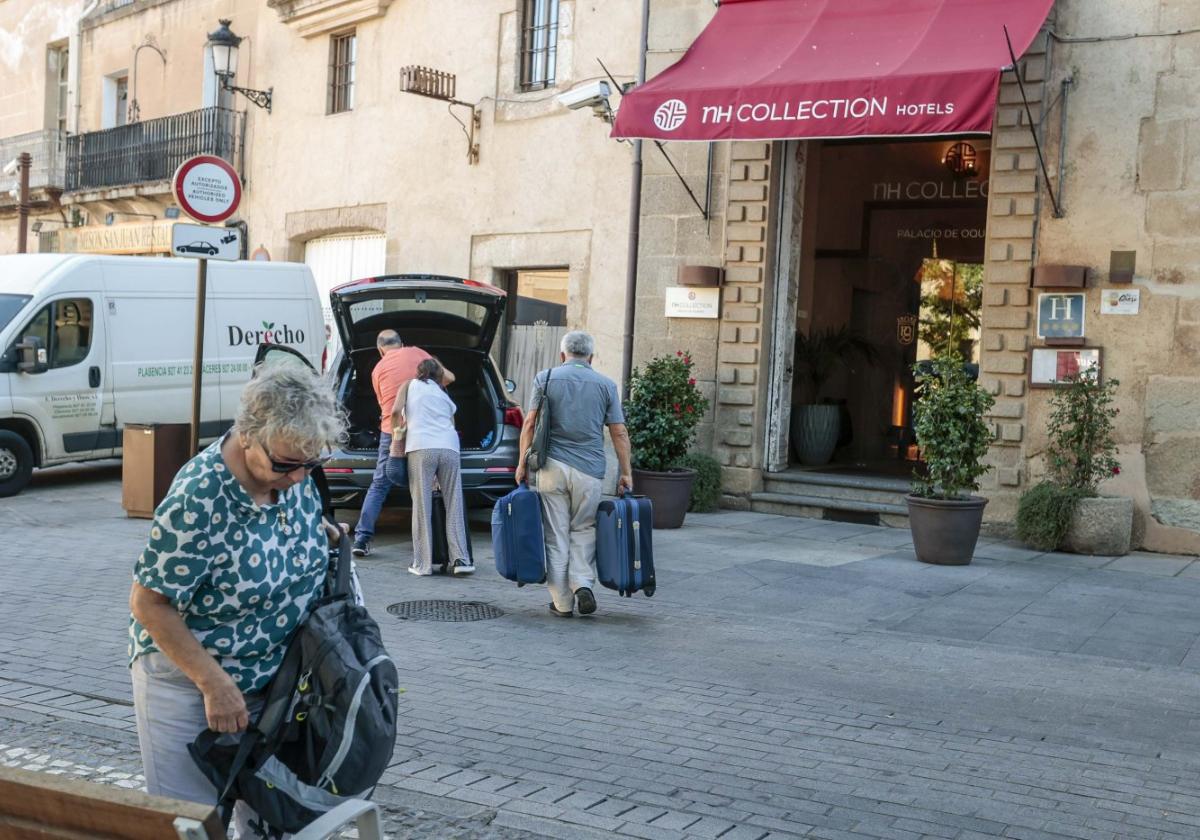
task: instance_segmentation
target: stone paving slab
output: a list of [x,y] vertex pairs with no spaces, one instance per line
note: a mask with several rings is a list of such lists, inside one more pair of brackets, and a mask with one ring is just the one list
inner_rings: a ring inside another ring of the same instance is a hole
[[[408,557],[402,517],[390,517],[375,554],[359,563],[361,576],[405,685],[396,754],[378,793],[395,836],[733,838],[1196,837],[1200,831],[1200,733],[1196,724],[1200,626],[1193,609],[1200,586],[1187,559],[1146,557],[1147,565],[1036,552],[986,539],[974,564],[957,570],[917,564],[903,532],[830,522],[721,512],[692,518],[683,530],[655,533],[661,592],[651,599],[600,592],[596,617],[563,621],[548,615],[544,588],[516,588],[495,576],[485,529],[474,534],[480,570],[471,580],[402,575]],[[33,490],[0,505],[3,612],[0,616],[0,745],[46,734],[47,759],[95,767],[77,757],[104,744],[122,759],[105,763],[135,781],[137,762],[124,649],[129,569],[146,536],[147,522],[122,517],[119,482],[102,468],[39,481]],[[417,598],[482,599],[505,611],[494,621],[458,624],[400,621],[383,612],[388,603]]]

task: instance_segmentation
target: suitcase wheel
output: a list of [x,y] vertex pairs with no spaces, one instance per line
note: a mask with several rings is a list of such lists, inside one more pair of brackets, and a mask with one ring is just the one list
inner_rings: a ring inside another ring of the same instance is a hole
[[646,597],[652,597],[655,593],[656,589],[656,585],[654,583],[650,583],[645,586],[643,590]]

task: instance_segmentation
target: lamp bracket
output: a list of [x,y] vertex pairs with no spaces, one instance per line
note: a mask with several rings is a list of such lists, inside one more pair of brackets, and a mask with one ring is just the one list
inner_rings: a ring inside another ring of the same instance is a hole
[[241,87],[229,83],[227,76],[221,76],[223,90],[240,93],[257,106],[266,110],[270,113],[272,109],[273,87],[269,88],[265,91]]

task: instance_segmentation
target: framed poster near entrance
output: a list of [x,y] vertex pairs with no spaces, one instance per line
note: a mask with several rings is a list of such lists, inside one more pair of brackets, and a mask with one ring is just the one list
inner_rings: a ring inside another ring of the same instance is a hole
[[1030,388],[1046,388],[1064,385],[1069,377],[1087,370],[1095,370],[1098,377],[1101,372],[1101,349],[1082,347],[1037,347],[1032,350],[1030,369]]

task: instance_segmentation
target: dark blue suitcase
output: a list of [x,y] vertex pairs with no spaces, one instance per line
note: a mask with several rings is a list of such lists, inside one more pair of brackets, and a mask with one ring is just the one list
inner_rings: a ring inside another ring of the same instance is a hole
[[596,522],[596,554],[598,578],[602,586],[617,591],[620,595],[629,596],[640,590],[649,598],[656,592],[656,582],[653,558],[653,511],[650,499],[643,496],[626,495],[620,498],[603,500],[599,506]]
[[546,579],[545,545],[540,495],[522,483],[516,489],[500,499],[494,507],[491,521],[493,546],[496,568],[501,576],[522,586],[528,583],[544,583]]

